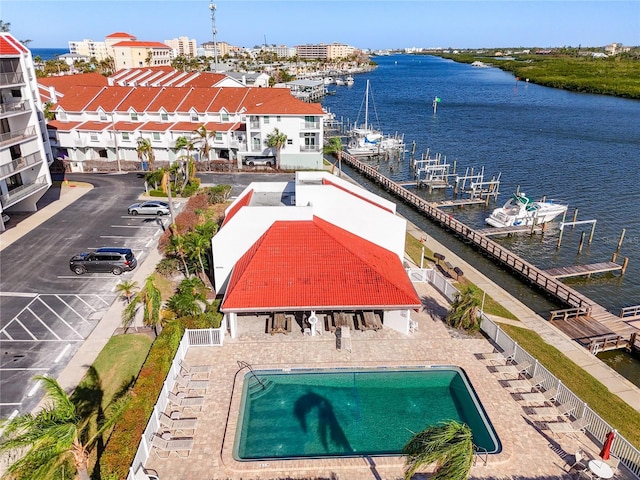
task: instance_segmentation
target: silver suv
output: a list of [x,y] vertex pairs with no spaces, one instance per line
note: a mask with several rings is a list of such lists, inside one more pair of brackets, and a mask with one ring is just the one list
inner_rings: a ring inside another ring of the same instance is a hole
[[98,248],[95,252],[89,253],[82,253],[71,258],[69,264],[70,268],[75,274],[80,275],[85,273],[106,272],[110,272],[115,275],[119,275],[126,271],[130,271],[136,268],[137,261],[132,251],[126,248]]

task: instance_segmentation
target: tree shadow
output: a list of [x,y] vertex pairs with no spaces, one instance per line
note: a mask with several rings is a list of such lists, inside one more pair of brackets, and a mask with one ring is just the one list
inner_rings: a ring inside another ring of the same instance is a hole
[[421,299],[421,303],[423,307],[423,311],[430,315],[433,320],[439,321],[443,320],[446,316],[448,312],[447,308],[438,303],[435,299],[429,296],[422,296]]
[[313,392],[310,392],[297,399],[294,405],[294,413],[298,420],[302,429],[306,433],[308,430],[307,417],[313,410],[317,410],[319,420],[317,429],[317,433],[320,440],[325,451],[329,451],[329,441],[337,446],[345,452],[354,452],[336,417],[331,403],[325,398]]

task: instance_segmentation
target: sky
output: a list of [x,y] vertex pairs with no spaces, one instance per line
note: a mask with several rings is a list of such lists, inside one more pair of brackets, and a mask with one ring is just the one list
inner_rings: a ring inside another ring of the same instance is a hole
[[[406,1],[384,0],[296,0],[282,1],[216,0],[215,21],[217,40],[248,48],[263,44],[292,46],[310,43],[342,43],[365,49],[392,49],[416,47],[471,48],[563,47],[595,47],[617,42],[627,46],[640,46],[640,0],[626,1],[538,0],[534,1],[506,0],[493,1],[479,0],[416,0]],[[196,39],[199,44],[213,40],[210,0],[1,0],[0,5],[0,20],[10,23],[10,32],[20,40],[31,39],[30,48],[67,48],[68,42],[89,39],[103,42],[105,36],[118,31],[131,34],[144,41],[162,41],[182,36]]]

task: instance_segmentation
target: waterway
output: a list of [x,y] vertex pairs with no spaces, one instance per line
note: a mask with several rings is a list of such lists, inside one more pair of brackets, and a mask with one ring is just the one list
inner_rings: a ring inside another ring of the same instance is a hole
[[[374,58],[379,67],[373,71],[355,76],[355,84],[351,87],[333,86],[337,94],[323,98],[322,105],[344,122],[364,123],[366,79],[371,82],[368,120],[388,134],[403,134],[409,151],[415,141],[417,158],[429,149],[431,156],[440,153],[462,173],[468,168],[484,169],[486,180],[501,174],[500,195],[496,204],[456,208],[451,214],[475,228],[485,228],[484,220],[493,208],[504,203],[517,188],[535,198],[545,197],[570,205],[570,212],[578,208],[578,220],[597,220],[593,242],[577,252],[583,231],[588,239],[591,225],[583,225],[564,229],[561,248],[557,248],[559,230],[556,222],[544,235],[493,238],[542,269],[571,265],[610,261],[624,228],[625,234],[617,259],[630,258],[626,274],[602,274],[589,279],[570,279],[565,282],[616,314],[621,307],[640,304],[640,101],[604,96],[569,92],[528,83],[496,68],[479,68],[431,56],[395,55]],[[461,242],[456,241],[409,208],[399,204],[399,212],[475,266],[542,316],[558,306]],[[397,181],[414,179],[408,152],[403,160],[372,161],[382,173]],[[431,201],[452,197],[452,189],[436,191],[431,195],[421,188],[418,193]],[[625,375],[640,386],[640,361],[630,359],[635,373]],[[348,171],[369,189],[385,194],[354,172]],[[432,103],[436,96],[441,99],[434,114]],[[611,366],[622,363],[616,359],[610,361]]]

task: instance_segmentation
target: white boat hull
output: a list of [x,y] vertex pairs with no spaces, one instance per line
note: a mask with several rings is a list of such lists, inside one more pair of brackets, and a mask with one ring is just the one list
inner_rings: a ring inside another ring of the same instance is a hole
[[542,202],[536,202],[537,209],[529,211],[523,208],[519,212],[515,213],[511,209],[501,208],[495,209],[489,217],[485,219],[486,223],[491,226],[500,228],[503,227],[540,225],[551,221],[568,210],[566,205],[555,204]]

